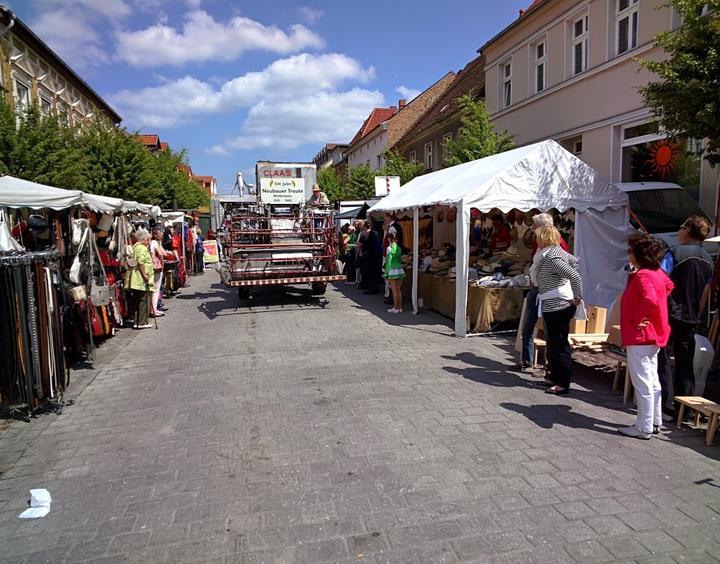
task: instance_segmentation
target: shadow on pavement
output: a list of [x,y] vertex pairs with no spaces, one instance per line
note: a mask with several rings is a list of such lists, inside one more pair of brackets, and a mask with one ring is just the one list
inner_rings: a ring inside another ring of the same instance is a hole
[[540,404],[526,406],[513,403],[500,403],[499,405],[505,409],[521,414],[538,426],[545,429],[551,429],[556,425],[562,425],[566,427],[580,429],[587,429],[607,434],[617,435],[618,424],[604,421],[572,411],[572,406],[558,404],[554,405]]
[[200,299],[219,298],[214,300],[202,302],[197,309],[210,320],[229,315],[240,315],[279,312],[308,308],[317,309],[324,309],[328,303],[327,299],[322,296],[313,296],[310,289],[300,288],[292,286],[257,288],[254,292],[251,299],[240,299],[236,290],[219,284],[220,289],[216,292],[206,293],[188,294],[186,299],[196,298]]

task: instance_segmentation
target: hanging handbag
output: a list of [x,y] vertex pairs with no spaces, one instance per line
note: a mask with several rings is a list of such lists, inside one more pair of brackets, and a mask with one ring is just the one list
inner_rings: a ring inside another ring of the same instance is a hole
[[[75,284],[81,284],[81,261],[80,256],[83,248],[88,237],[89,228],[86,228],[82,233],[78,246],[77,253],[72,262],[69,273],[69,280]],[[73,232],[73,239],[75,236],[75,229]],[[73,223],[73,227],[75,227],[75,223]],[[82,221],[80,220],[72,220],[75,221]]]
[[80,218],[82,219],[72,219],[72,231],[71,240],[73,246],[78,247],[82,245],[83,237],[89,225],[88,219]]
[[152,254],[152,262],[153,268],[155,272],[161,272],[163,269],[163,264],[162,260],[158,257],[157,252],[157,248]]
[[109,304],[111,296],[110,291],[110,287],[107,281],[107,276],[102,261],[99,260],[99,255],[97,245],[94,237],[91,237],[91,252],[95,251],[95,255],[98,259],[102,276],[92,276],[90,282],[90,298],[95,305],[96,306],[105,306]]

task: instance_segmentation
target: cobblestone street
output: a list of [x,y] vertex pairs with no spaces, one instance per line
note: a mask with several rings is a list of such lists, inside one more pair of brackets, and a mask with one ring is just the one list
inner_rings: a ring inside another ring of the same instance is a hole
[[[611,375],[583,371],[571,396],[544,395],[531,376],[507,371],[512,359],[510,337],[459,339],[450,336],[449,321],[432,313],[391,315],[377,296],[366,296],[349,285],[330,287],[325,297],[259,295],[254,307],[236,309],[237,295],[221,286],[215,272],[208,271],[173,301],[158,330],[126,331],[100,348],[95,369],[73,371],[69,396],[76,401],[59,415],[46,414],[28,424],[15,421],[0,437],[0,561],[9,562],[378,562],[713,562],[720,558],[720,447],[705,448],[703,433],[670,425],[661,437],[646,441],[621,437],[614,428],[632,423],[634,414],[610,388]],[[16,517],[27,505],[29,488],[46,487],[54,497],[50,515],[25,522]]]

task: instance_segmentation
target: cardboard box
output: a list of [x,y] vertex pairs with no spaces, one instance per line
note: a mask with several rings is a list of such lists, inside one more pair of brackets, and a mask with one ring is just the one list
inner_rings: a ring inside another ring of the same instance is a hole
[[613,345],[618,347],[622,347],[621,334],[619,325],[612,325],[609,331],[609,335],[607,340],[608,344]]
[[587,325],[587,333],[592,334],[605,333],[607,314],[607,309],[596,306],[588,306],[587,311],[588,318]]
[[570,334],[585,334],[587,331],[587,321],[578,319],[572,319],[570,323]]

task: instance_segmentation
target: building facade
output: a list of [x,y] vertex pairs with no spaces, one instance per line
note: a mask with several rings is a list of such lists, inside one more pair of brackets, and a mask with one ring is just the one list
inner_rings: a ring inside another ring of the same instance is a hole
[[43,114],[55,113],[64,123],[71,125],[80,125],[101,115],[117,126],[121,121],[121,117],[78,75],[10,10],[0,5],[0,29],[4,30],[0,40],[0,90],[4,98],[20,116],[32,104],[37,104]]
[[[348,166],[354,166],[360,164],[367,164],[373,170],[380,170],[384,165],[383,153],[388,149],[394,148],[401,139],[423,116],[447,90],[453,82],[456,76],[454,72],[449,72],[407,104],[401,98],[397,109],[393,108],[386,109],[388,116],[383,121],[374,116],[378,109],[373,111],[351,143],[349,148],[344,152],[348,159]],[[378,122],[373,126],[374,121]]]
[[344,158],[343,153],[350,146],[346,144],[338,144],[332,143],[326,145],[313,159],[318,169],[337,166]]
[[700,141],[670,138],[658,129],[637,88],[654,79],[652,74],[640,68],[637,59],[658,60],[664,56],[662,50],[654,45],[653,38],[657,33],[672,29],[680,23],[677,14],[661,0],[535,0],[528,10],[480,49],[486,59],[485,74],[487,108],[496,128],[509,130],[518,146],[553,138],[614,182],[653,181],[676,182],[688,190],[710,217],[715,215],[717,173],[691,152]]
[[445,147],[449,139],[456,140],[461,126],[461,115],[460,98],[466,94],[478,98],[484,98],[485,60],[483,56],[479,56],[458,72],[452,83],[445,92],[435,103],[399,141],[395,146],[409,161],[424,163],[426,173],[444,168],[446,156]]

